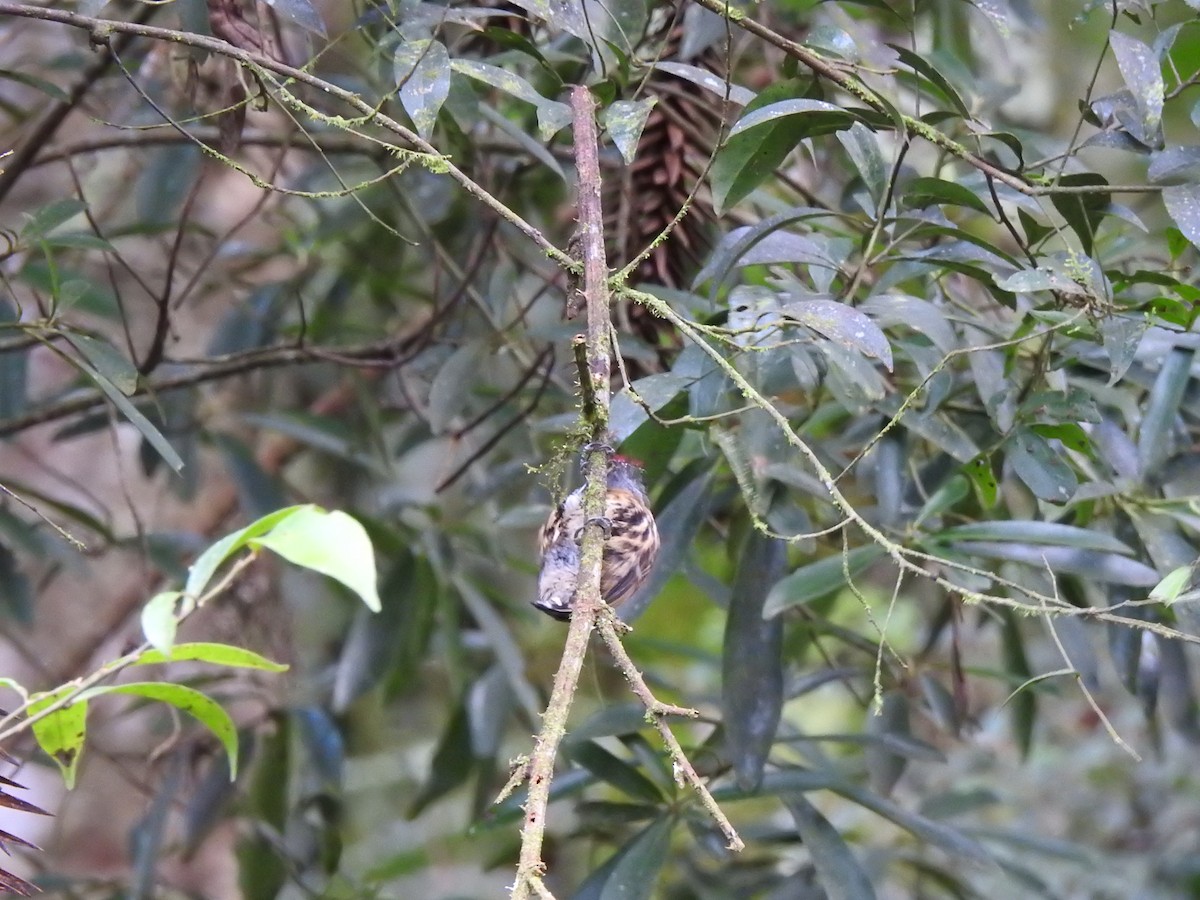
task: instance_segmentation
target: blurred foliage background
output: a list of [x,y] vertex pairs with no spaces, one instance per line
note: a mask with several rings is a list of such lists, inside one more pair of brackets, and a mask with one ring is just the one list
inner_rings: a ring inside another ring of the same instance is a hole
[[703,711],[675,731],[749,846],[734,856],[665,765],[661,746],[603,653],[595,653],[578,698],[550,812],[547,885],[560,897],[1183,897],[1200,895],[1195,677],[1198,439],[1196,243],[1200,242],[1200,29],[1193,0],[766,2],[751,6],[638,0],[428,2],[279,0],[0,3],[0,351],[0,588],[5,676],[45,689],[92,670],[136,637],[140,606],[221,534],[292,501],[346,509],[367,526],[377,553],[383,611],[374,615],[325,580],[260,562],[221,603],[187,624],[188,637],[244,645],[293,666],[288,676],[230,677],[178,666],[163,677],[207,688],[237,717],[246,760],[232,785],[214,738],[152,706],[94,710],[79,786],[67,795],[31,742],[12,743],[28,793],[54,820],[7,813],[0,827],[41,844],[11,868],[61,896],[496,897],[513,881],[521,798],[492,805],[514,758],[529,751],[566,631],[531,608],[537,531],[554,498],[577,482],[577,400],[562,256],[575,223],[566,85],[588,83],[603,108],[606,232],[616,291],[613,429],[624,453],[643,459],[665,546],[655,576],[630,606],[628,648],[661,699]]

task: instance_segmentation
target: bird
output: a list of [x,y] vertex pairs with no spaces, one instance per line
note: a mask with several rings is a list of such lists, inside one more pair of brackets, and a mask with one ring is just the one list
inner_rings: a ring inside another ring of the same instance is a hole
[[[655,519],[646,493],[640,464],[628,457],[613,454],[609,460],[604,516],[599,520],[606,533],[602,559],[600,592],[603,600],[615,608],[632,596],[648,577],[659,551],[660,540]],[[553,510],[540,533],[540,568],[534,607],[564,622],[571,618],[581,561],[580,541],[587,521],[583,508],[584,486],[571,493]]]

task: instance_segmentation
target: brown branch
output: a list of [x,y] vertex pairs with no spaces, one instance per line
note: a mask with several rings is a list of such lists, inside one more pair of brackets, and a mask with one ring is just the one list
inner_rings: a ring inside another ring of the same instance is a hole
[[[407,145],[428,156],[431,167],[447,174],[472,196],[513,225],[560,265],[573,267],[573,261],[545,238],[541,231],[509,208],[447,159],[431,144],[351,91],[261,53],[248,51],[212,37],[142,24],[87,16],[68,11],[0,0],[0,14],[52,22],[89,31],[92,44],[107,48],[114,36],[137,36],[200,49],[235,60],[258,72],[272,73],[342,101],[364,118],[403,139]],[[34,155],[36,147],[27,152]]]
[[653,694],[623,645],[612,618],[608,617],[600,621],[598,629],[633,693],[641,700],[647,711],[648,717],[658,731],[671,757],[677,784],[691,786],[696,792],[702,804],[727,840],[729,849],[739,852],[745,848],[744,843],[703,782],[665,721],[665,717],[673,715],[689,718],[699,718],[699,711],[662,703]]
[[[592,632],[599,617],[613,615],[599,594],[604,533],[599,521],[604,513],[608,461],[603,448],[596,446],[586,454],[584,511],[587,520],[581,542],[581,560],[571,623],[551,695],[527,770],[529,786],[524,808],[520,855],[512,893],[513,900],[550,896],[541,879],[546,867],[541,856],[554,765]],[[593,98],[586,87],[576,85],[571,92],[575,153],[579,177],[578,198],[580,246],[584,261],[584,285],[588,322],[584,368],[580,372],[581,385],[590,385],[594,402],[591,430],[593,440],[599,443],[606,428],[610,397],[609,320],[609,298],[603,240],[598,144]]]
[[[99,56],[86,69],[64,99],[54,101],[41,117],[29,130],[25,139],[4,162],[4,171],[0,173],[0,202],[5,198],[40,151],[51,139],[68,116],[80,103],[88,92],[105,74],[114,62],[116,54],[122,51],[132,42],[133,34],[123,34],[102,49]],[[139,13],[133,24],[142,25],[149,20],[156,10],[156,5],[147,5]],[[2,14],[10,10],[0,10]]]
[[[693,711],[662,704],[653,697],[619,641],[616,615],[601,597],[600,583],[605,534],[600,522],[606,507],[608,457],[601,443],[606,436],[611,396],[611,325],[607,262],[605,257],[598,144],[592,96],[586,87],[576,85],[571,93],[578,181],[578,243],[583,265],[583,291],[587,312],[587,333],[573,341],[583,397],[584,416],[593,442],[585,451],[584,529],[581,544],[581,560],[569,631],[550,699],[534,749],[523,769],[529,783],[522,826],[520,855],[512,893],[513,900],[551,896],[542,880],[546,868],[541,856],[551,784],[557,750],[565,734],[568,715],[593,629],[599,628],[667,746],[679,776],[692,785],[735,851],[745,846],[703,784],[662,717],[668,714],[695,715]],[[523,771],[518,770],[505,789],[511,791]]]
[[[201,367],[180,375],[142,382],[131,397],[154,396],[261,369],[326,362],[331,362],[346,366],[391,368],[404,363],[408,359],[407,352],[417,336],[407,336],[342,348],[330,349],[281,346],[215,359]],[[0,421],[0,438],[8,437],[30,428],[69,417],[93,412],[103,407],[107,401],[100,389],[90,389],[81,395]]]
[[[35,159],[28,168],[35,168],[66,160],[82,154],[130,148],[137,149],[190,142],[217,149],[222,139],[219,128],[212,126],[197,126],[186,129],[186,134],[163,128],[150,131],[138,130],[128,133],[97,137],[52,148]],[[276,133],[259,130],[248,130],[239,137],[239,145],[243,147],[252,146],[280,147],[333,154],[355,154],[381,158],[390,156],[387,146],[367,143],[356,135],[340,134],[308,134],[298,131]]]
[[790,40],[731,6],[727,0],[693,0],[699,5],[725,18],[738,27],[778,48],[807,67],[815,74],[831,82],[875,111],[894,120],[897,116],[907,136],[919,136],[967,163],[987,175],[1026,195],[1041,196],[1056,194],[1133,193],[1161,193],[1162,185],[1105,185],[1064,187],[1034,185],[1019,175],[996,165],[971,152],[967,147],[920,119],[896,111],[881,99],[879,95],[865,84],[851,76],[844,65],[830,62],[800,43]]

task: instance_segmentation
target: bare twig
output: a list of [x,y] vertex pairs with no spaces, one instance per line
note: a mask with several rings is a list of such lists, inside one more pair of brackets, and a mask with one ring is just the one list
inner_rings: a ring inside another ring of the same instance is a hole
[[[189,372],[174,376],[142,381],[131,397],[154,396],[261,369],[325,362],[332,362],[343,366],[393,368],[407,360],[414,337],[407,335],[348,347],[330,348],[286,346],[271,347],[204,361]],[[107,402],[104,394],[97,389],[89,389],[69,399],[33,409],[25,413],[0,421],[0,437],[8,437],[35,426],[98,410]]]
[[[199,48],[237,61],[260,73],[269,73],[312,88],[325,95],[337,98],[368,121],[401,138],[406,144],[425,156],[428,165],[447,174],[470,194],[514,226],[559,264],[571,268],[575,262],[547,240],[540,230],[513,211],[448,160],[430,143],[353,92],[303,70],[288,65],[266,54],[248,51],[217,38],[137,23],[93,17],[65,10],[10,2],[0,2],[0,16],[6,15],[48,21],[87,30],[94,45],[104,47],[114,40],[114,35],[143,37],[179,45]],[[31,157],[38,148],[30,150]]]
[[699,711],[662,703],[656,699],[625,649],[612,619],[608,617],[600,621],[598,629],[632,691],[647,709],[648,718],[658,731],[671,757],[676,780],[680,786],[689,785],[695,790],[704,808],[714,820],[728,842],[729,849],[739,852],[744,849],[744,843],[703,782],[665,721],[665,716],[698,717]]
[[[115,60],[115,56],[132,42],[133,34],[129,33],[121,36],[109,46],[102,49],[98,57],[87,67],[65,98],[54,101],[28,131],[24,140],[5,161],[4,170],[0,174],[0,202],[6,197],[26,170],[72,112],[96,83],[105,75]],[[145,24],[156,11],[156,5],[146,5],[138,14],[134,24]]]

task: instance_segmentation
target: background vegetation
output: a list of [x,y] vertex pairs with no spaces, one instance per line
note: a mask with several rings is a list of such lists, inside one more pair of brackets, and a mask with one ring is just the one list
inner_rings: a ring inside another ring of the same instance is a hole
[[240,764],[233,780],[220,736],[159,704],[93,702],[75,789],[67,794],[20,708],[0,733],[30,797],[54,819],[13,812],[0,827],[46,848],[20,848],[9,868],[62,896],[497,896],[514,880],[521,796],[493,805],[514,758],[529,752],[566,631],[531,608],[537,530],[553,497],[574,483],[579,437],[568,250],[576,213],[568,86],[586,83],[601,106],[604,201],[618,355],[611,426],[625,453],[643,459],[665,546],[655,576],[628,608],[627,648],[659,698],[703,713],[671,726],[748,846],[735,855],[689,791],[677,787],[658,738],[604,652],[592,655],[552,790],[545,883],[558,897],[1174,897],[1199,895],[1195,680],[1198,439],[1196,243],[1200,243],[1200,43],[1194,2],[807,2],[592,0],[459,3],[194,0],[0,3],[0,250],[0,569],[4,674],[28,691],[66,686],[141,644],[142,609],[220,537],[293,502],[346,510],[364,525],[374,547],[382,609],[374,613],[332,580],[252,559],[181,628],[180,639],[244,647],[292,667],[284,674],[175,661],[160,678],[216,697],[238,726]]

